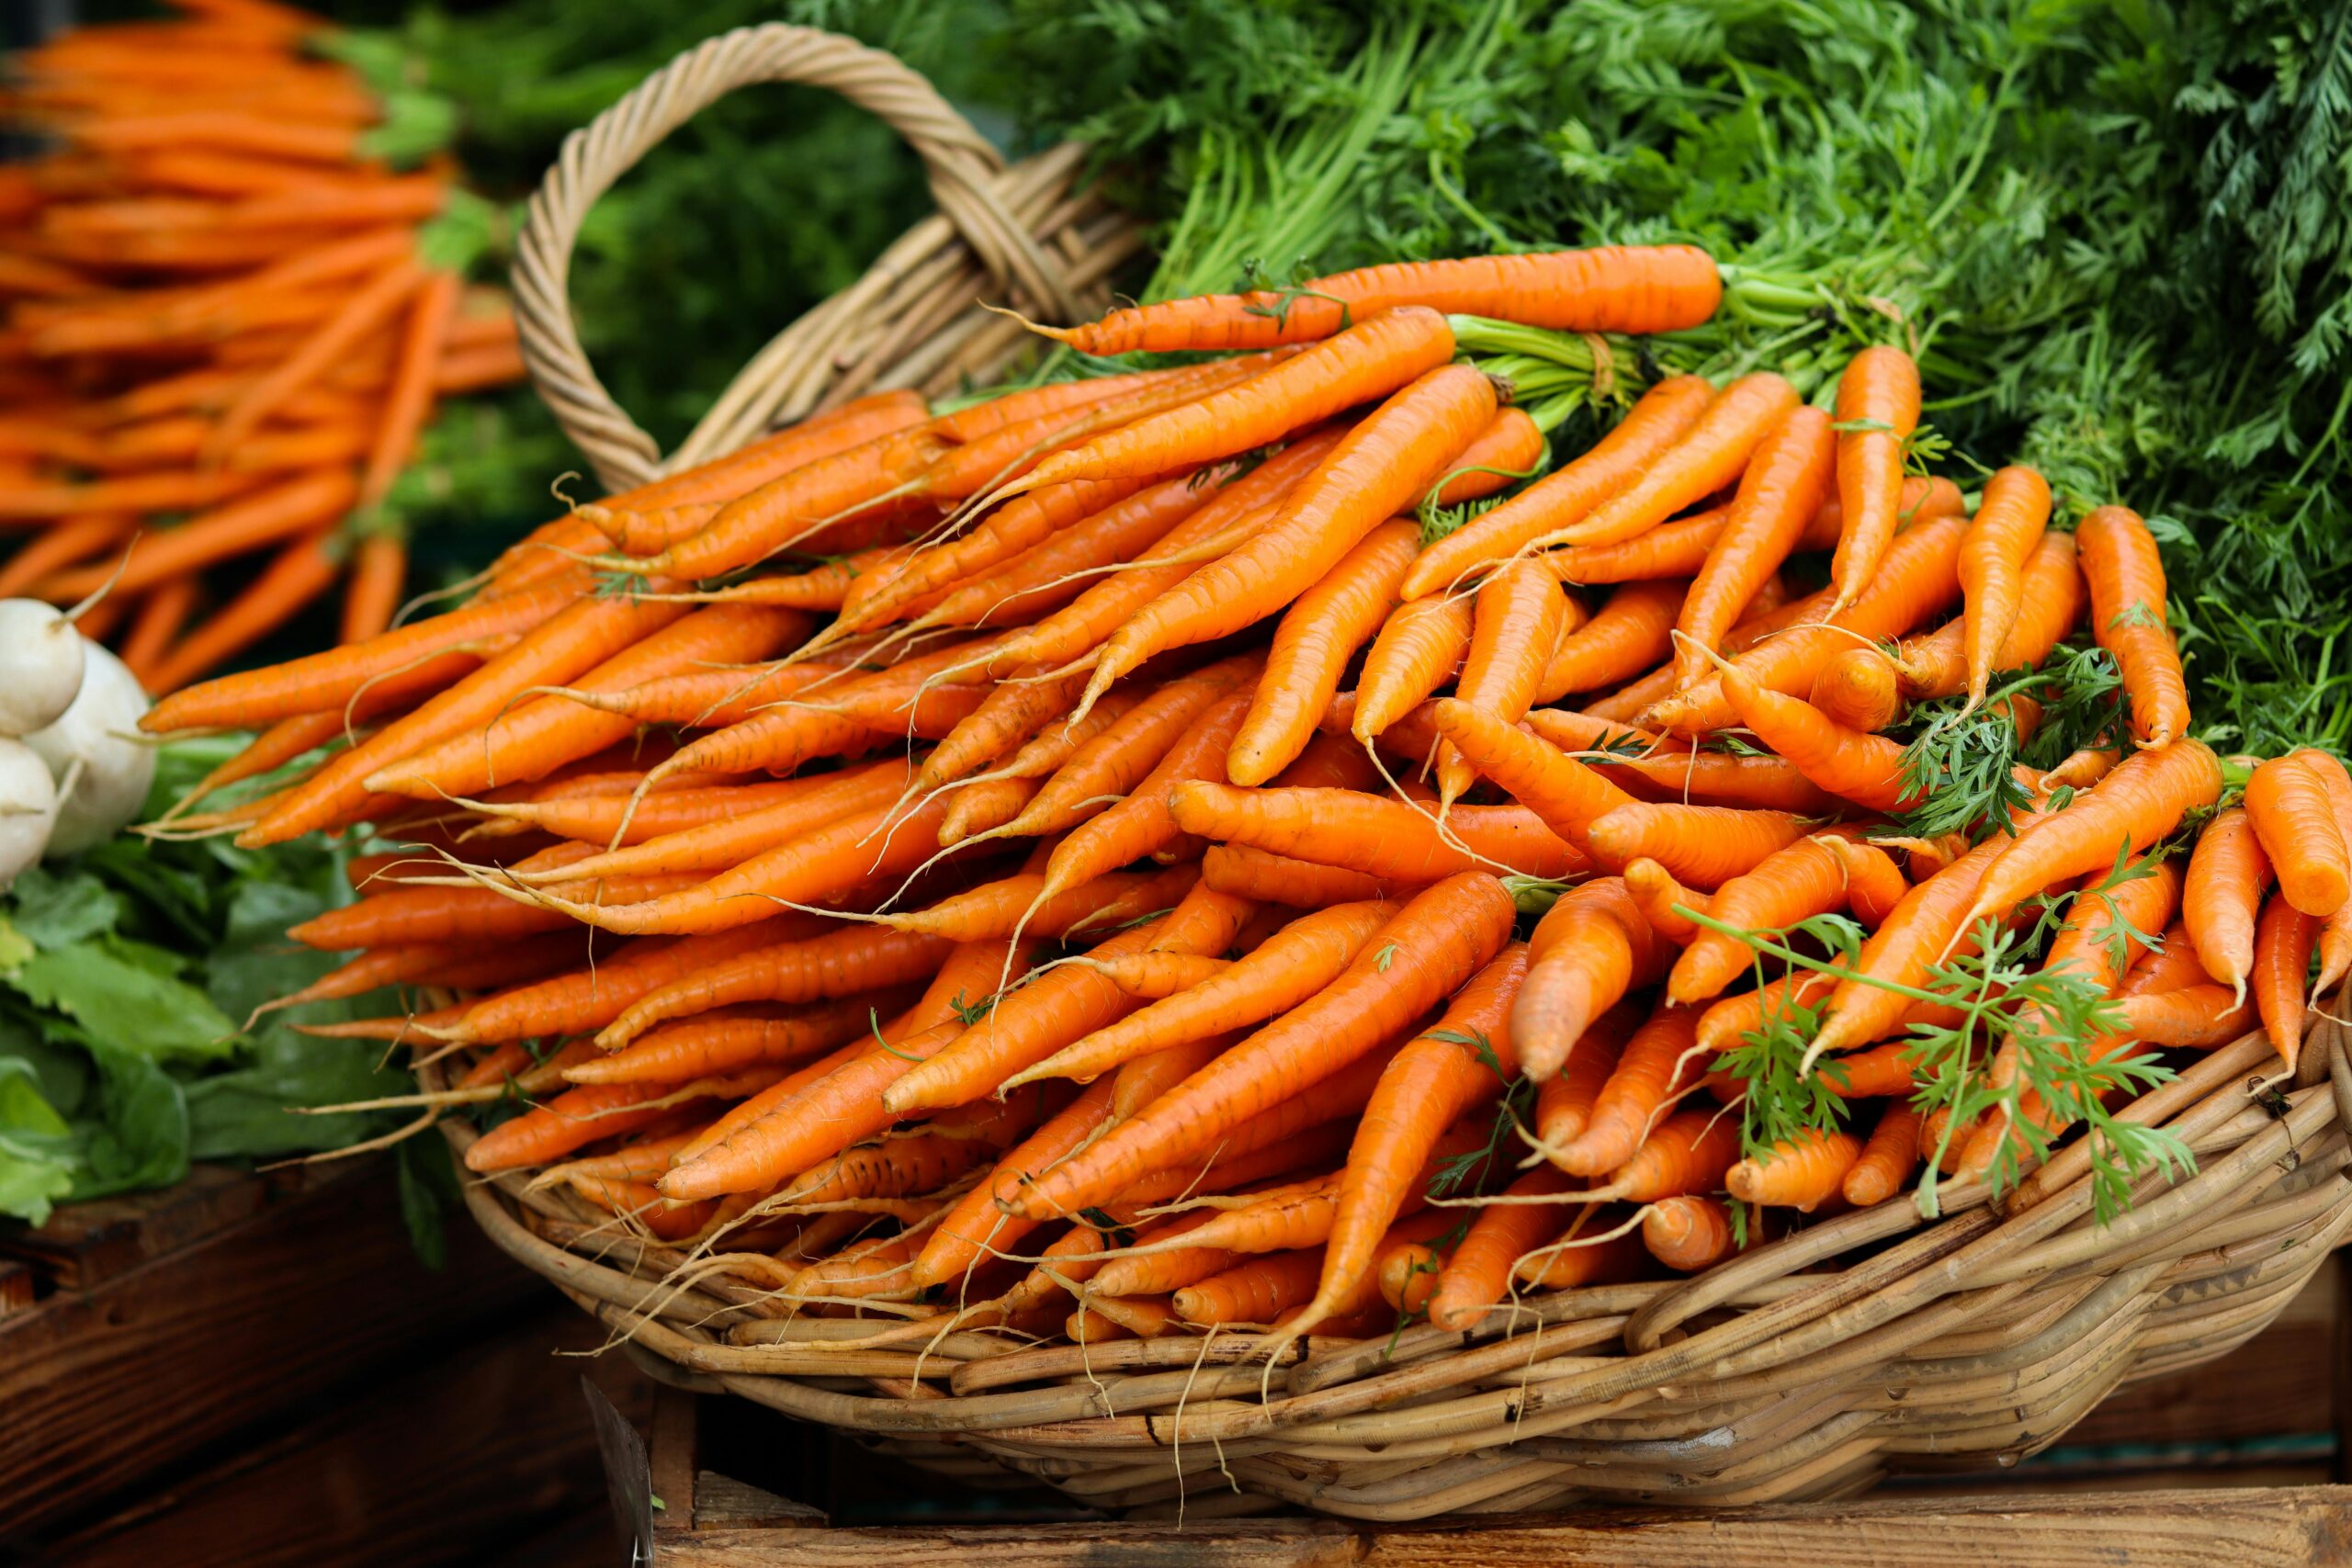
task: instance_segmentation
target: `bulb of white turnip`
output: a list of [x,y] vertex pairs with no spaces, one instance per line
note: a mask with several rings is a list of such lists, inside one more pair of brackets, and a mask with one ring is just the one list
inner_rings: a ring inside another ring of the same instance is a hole
[[24,739],[49,766],[60,797],[48,848],[49,859],[73,854],[112,837],[139,816],[153,779],[157,759],[151,744],[140,735],[136,725],[150,705],[135,676],[111,652],[97,644],[86,644],[85,675],[79,694],[56,723]]
[[21,738],[56,723],[63,716],[82,689],[89,644],[68,615],[40,600],[15,598],[0,600],[0,736]]
[[19,874],[41,860],[58,814],[59,804],[54,783],[46,761],[24,741],[0,737],[0,890],[5,890]]

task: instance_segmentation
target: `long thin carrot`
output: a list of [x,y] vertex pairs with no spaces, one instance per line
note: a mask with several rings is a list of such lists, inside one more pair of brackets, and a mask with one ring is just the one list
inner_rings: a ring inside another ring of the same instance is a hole
[[1379,525],[1293,603],[1278,623],[1270,649],[1266,672],[1231,748],[1226,774],[1238,785],[1261,785],[1290,764],[1306,747],[1356,649],[1379,630],[1418,548],[1418,532],[1408,521],[1394,520]]
[[797,1010],[782,1018],[752,1010],[718,1010],[648,1032],[619,1051],[567,1068],[566,1078],[574,1083],[673,1081],[738,1070],[757,1064],[791,1064],[864,1037],[881,1001],[904,993],[886,993],[884,997],[854,996]]
[[2026,565],[2047,526],[2052,501],[2047,482],[2032,468],[2014,465],[1998,470],[1988,479],[1961,549],[1958,569],[1962,586],[1970,707],[1981,704],[2023,600]]
[[1209,840],[1249,845],[1276,854],[1349,869],[1403,884],[1429,883],[1485,863],[1532,876],[1558,879],[1581,874],[1590,864],[1522,807],[1460,807],[1442,828],[1424,809],[1352,791],[1276,788],[1250,791],[1200,781],[1176,787],[1170,800],[1176,826]]
[[2189,713],[2179,652],[2167,622],[2166,584],[2159,549],[2140,516],[2121,506],[2104,506],[2086,515],[2075,530],[2084,574],[2090,587],[2093,635],[2115,657],[2132,705],[2132,730],[2140,746],[2159,749],[2188,731]]
[[1634,677],[1658,665],[1672,650],[1672,635],[1689,584],[1687,580],[1678,579],[1630,582],[1620,588],[1592,617],[1563,632],[1534,690],[1530,706],[1555,702],[1572,693],[1598,689]]
[[1807,522],[1818,512],[1832,482],[1838,440],[1827,414],[1817,409],[1799,407],[1786,411],[1758,443],[1740,480],[1723,529],[1686,596],[1677,623],[1677,676],[1686,684],[1704,673],[1713,654],[1759,588],[1792,551]]
[[1124,800],[1073,829],[1051,852],[1038,897],[1043,901],[1109,874],[1113,868],[1172,850],[1185,833],[1172,810],[1171,798],[1186,786],[1221,773],[1234,737],[1253,699],[1253,689],[1237,686],[1211,705]]
[[1667,803],[1635,802],[1609,811],[1591,824],[1587,833],[1593,860],[1605,866],[1621,866],[1640,856],[1657,860],[1686,884],[1708,890],[1756,868],[1765,858],[1803,836],[1805,823],[1789,813]]
[[1696,1045],[1700,1011],[1692,1007],[1664,1007],[1634,1030],[1593,1102],[1585,1127],[1566,1144],[1546,1146],[1549,1159],[1562,1169],[1575,1175],[1597,1176],[1617,1169],[1630,1160],[1680,1093],[1696,1085],[1703,1076],[1712,1055]]
[[[1475,595],[1473,631],[1457,684],[1456,701],[1513,724],[1525,714],[1541,688],[1570,608],[1551,572],[1531,559],[1508,565],[1490,575]],[[1476,771],[1449,742],[1441,747],[1436,763],[1442,811],[1475,783]]]
[[1741,474],[1758,446],[1779,420],[1800,401],[1794,388],[1776,374],[1762,371],[1739,378],[1718,394],[1672,447],[1650,463],[1632,484],[1594,507],[1582,520],[1533,541],[1537,547],[1613,543],[1634,537],[1729,484]]
[[1836,400],[1836,416],[1840,427],[1837,457],[1837,486],[1846,523],[1831,566],[1835,597],[1831,615],[1855,601],[1872,580],[1896,528],[1904,446],[1916,431],[1920,411],[1919,370],[1910,355],[1898,348],[1880,344],[1857,355],[1841,376]]
[[1566,843],[1590,853],[1590,830],[1602,815],[1636,803],[1624,791],[1552,746],[1464,703],[1449,698],[1436,703],[1431,718],[1441,735],[1456,746],[1470,764],[1535,814]]
[[425,283],[425,272],[413,255],[401,257],[376,273],[304,341],[297,351],[257,379],[225,410],[209,446],[213,455],[226,455],[288,397],[312,383],[368,334],[379,329]]
[[2306,1010],[2310,964],[2323,919],[2299,910],[2280,892],[2267,900],[2256,926],[2253,967],[2249,982],[2263,1028],[2290,1071],[2297,1066]]

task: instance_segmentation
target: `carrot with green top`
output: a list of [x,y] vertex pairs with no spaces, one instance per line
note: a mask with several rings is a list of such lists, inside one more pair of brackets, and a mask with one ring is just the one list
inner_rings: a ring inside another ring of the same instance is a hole
[[1764,436],[1800,401],[1794,388],[1777,374],[1759,372],[1739,378],[1715,396],[1673,446],[1646,465],[1634,481],[1594,507],[1582,520],[1532,541],[1532,547],[1617,543],[1637,536],[1738,479]]
[[1748,460],[1721,533],[1690,588],[1678,619],[1676,661],[1679,678],[1686,685],[1705,672],[1713,655],[1755,594],[1792,551],[1808,521],[1819,511],[1832,482],[1837,443],[1828,414],[1815,408],[1788,409],[1766,433]]
[[1426,491],[1493,417],[1497,405],[1493,383],[1482,373],[1465,366],[1446,366],[1429,371],[1396,393],[1352,429],[1285,501],[1273,523],[1148,604],[1104,644],[1080,707],[1155,654],[1227,636],[1278,611],[1317,581],[1379,525]]
[[1918,368],[1909,355],[1891,345],[1877,345],[1854,356],[1841,376],[1835,402],[1838,425],[1837,488],[1846,523],[1831,566],[1835,596],[1831,616],[1855,601],[1873,579],[1897,527],[1905,445],[1917,430],[1921,400]]
[[1473,573],[1521,554],[1540,539],[1580,522],[1594,507],[1629,485],[1689,430],[1713,397],[1713,389],[1702,377],[1683,376],[1666,378],[1645,394],[1623,419],[1592,448],[1499,506],[1425,549],[1405,581],[1399,595],[1408,600],[1450,592]]
[[1355,649],[1380,629],[1418,549],[1418,533],[1413,524],[1397,518],[1377,525],[1316,583],[1299,595],[1280,618],[1269,651],[1266,673],[1232,746],[1226,774],[1238,785],[1261,785],[1288,765],[1305,750]]
[[2075,530],[2083,572],[2089,585],[2093,637],[2115,657],[2132,708],[2131,727],[2137,743],[2145,748],[2161,748],[2188,732],[2189,713],[2179,652],[2167,622],[2166,583],[2160,551],[2142,519],[2127,508],[2104,505],[2086,516]]

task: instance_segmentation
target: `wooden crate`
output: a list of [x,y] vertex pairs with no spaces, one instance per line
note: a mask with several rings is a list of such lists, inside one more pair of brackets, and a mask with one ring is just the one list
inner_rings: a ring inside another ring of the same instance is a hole
[[500,1542],[533,1547],[571,1520],[594,1521],[580,1563],[609,1560],[605,1486],[579,1380],[587,1369],[639,1419],[650,1414],[650,1387],[621,1358],[558,1358],[598,1348],[595,1326],[491,1246],[461,1214],[450,1215],[447,1267],[432,1272],[417,1259],[399,1213],[394,1174],[384,1160],[364,1160],[258,1175],[202,1167],[172,1190],[64,1207],[40,1231],[0,1231],[0,1557],[61,1564],[417,1564],[491,1562]]
[[607,1442],[616,1510],[639,1499],[627,1526],[651,1568],[916,1568],[980,1554],[1007,1562],[1171,1565],[1374,1563],[1589,1564],[1870,1565],[2033,1563],[2242,1565],[2352,1562],[2352,1488],[2342,1482],[2352,1414],[2352,1323],[2347,1323],[2346,1253],[2321,1274],[2259,1338],[2204,1368],[2122,1389],[2057,1447],[2013,1469],[1929,1478],[1896,1478],[1860,1502],[1711,1510],[1610,1508],[1375,1527],[1299,1515],[1204,1488],[1182,1521],[1095,1515],[1045,1489],[967,1490],[855,1443],[733,1399],[662,1389],[644,1444]]

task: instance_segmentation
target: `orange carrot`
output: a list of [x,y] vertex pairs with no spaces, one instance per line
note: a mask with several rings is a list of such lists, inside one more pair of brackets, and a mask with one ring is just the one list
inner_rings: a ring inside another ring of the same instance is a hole
[[1626,886],[1655,932],[1679,947],[1688,947],[1702,930],[1684,910],[1712,915],[1712,896],[1685,887],[1659,862],[1638,857],[1626,864],[1622,874]]
[[1882,345],[1865,350],[1849,362],[1839,381],[1836,401],[1837,419],[1841,426],[1837,452],[1837,486],[1846,525],[1831,565],[1836,594],[1831,615],[1858,599],[1879,568],[1896,528],[1904,446],[1917,427],[1920,411],[1919,370],[1910,355],[1898,348]]
[[1577,1138],[1589,1124],[1595,1101],[1614,1071],[1625,1045],[1645,1018],[1646,1010],[1634,1003],[1621,1003],[1601,1016],[1585,1032],[1563,1070],[1539,1081],[1536,1109],[1536,1133],[1542,1145],[1562,1147]]
[[1631,1159],[1681,1094],[1699,1084],[1712,1055],[1696,1045],[1699,1010],[1691,1008],[1663,1007],[1634,1030],[1596,1100],[1583,1130],[1566,1144],[1547,1146],[1545,1152],[1553,1163],[1570,1174],[1594,1176],[1618,1169]]
[[2241,1000],[2253,963],[2256,916],[2262,897],[2272,879],[2271,863],[2259,840],[2249,811],[2234,806],[2216,816],[2201,831],[2188,865],[2182,911],[2184,924],[2206,968]]
[[[1774,931],[1843,905],[1847,892],[1846,863],[1831,846],[1832,834],[1800,839],[1767,857],[1751,871],[1726,881],[1715,893],[1710,915],[1726,924],[1752,931]],[[1753,954],[1747,945],[1718,932],[1703,930],[1676,961],[1666,988],[1669,1000],[1688,1005],[1713,998],[1752,965]]]
[[1811,1210],[1826,1199],[1842,1194],[1843,1183],[1861,1155],[1862,1144],[1853,1134],[1840,1131],[1809,1130],[1792,1140],[1777,1141],[1765,1155],[1743,1159],[1730,1168],[1724,1181],[1732,1197],[1739,1201]]
[[2302,1036],[2311,958],[2323,920],[2296,908],[2281,893],[2267,900],[2257,923],[2250,985],[2262,1025],[2290,1072],[2297,1066]]
[[1867,734],[1886,728],[1902,708],[1901,677],[1893,663],[1877,649],[1854,649],[1831,660],[1815,677],[1806,699],[1811,705],[1845,728]]
[[1175,823],[1183,831],[1217,841],[1244,844],[1283,856],[1350,869],[1398,884],[1429,883],[1486,863],[1531,876],[1561,879],[1589,870],[1589,863],[1522,807],[1461,807],[1451,815],[1443,830],[1422,808],[1348,790],[1274,789],[1245,790],[1203,781],[1177,785],[1169,798]]
[[1847,728],[1803,700],[1763,687],[1735,665],[1725,669],[1720,678],[1720,691],[1740,720],[1768,747],[1792,763],[1815,785],[1874,811],[1892,813],[1914,807],[1922,794],[1906,776],[1904,746],[1888,738]]
[[1657,935],[1619,877],[1604,877],[1563,894],[1531,935],[1531,971],[1512,1012],[1511,1030],[1526,1071],[1537,1083],[1558,1073],[1588,1029],[1636,986],[1653,982],[1667,968],[1673,949]]
[[1615,543],[1633,538],[1729,484],[1741,474],[1764,435],[1801,400],[1787,380],[1768,371],[1740,378],[1715,397],[1675,445],[1647,465],[1638,479],[1593,508],[1581,521],[1556,529],[1534,543],[1536,547]]
[[2052,504],[2048,483],[2031,468],[2015,466],[2002,468],[1987,479],[1980,504],[1962,543],[1959,559],[1971,709],[1982,702],[2022,602],[2026,564],[2045,530]]
[[[1540,687],[1566,615],[1567,606],[1552,574],[1532,560],[1513,563],[1490,575],[1475,596],[1473,631],[1457,685],[1456,701],[1515,724],[1526,712]],[[1451,744],[1441,746],[1437,764],[1442,811],[1472,784],[1476,773]]]
[[[1787,410],[1765,433],[1749,459],[1723,529],[1690,588],[1679,616],[1676,660],[1679,680],[1687,684],[1707,671],[1709,659],[1756,592],[1792,551],[1807,522],[1817,513],[1830,487],[1838,445],[1827,414],[1816,409],[1799,407]],[[1887,532],[1892,533],[1891,496]]]
[[1357,689],[1351,729],[1358,740],[1367,745],[1452,677],[1466,654],[1474,634],[1475,612],[1471,602],[1445,595],[1408,601],[1389,614],[1364,660]]
[[1593,860],[1601,864],[1621,866],[1640,856],[1657,860],[1686,884],[1707,890],[1754,869],[1769,855],[1794,841],[1804,832],[1805,823],[1786,812],[1638,802],[1618,807],[1594,821],[1588,831]]
[[1416,551],[1418,536],[1412,523],[1394,520],[1379,525],[1285,610],[1274,633],[1265,675],[1232,747],[1227,773],[1236,784],[1261,785],[1287,766],[1303,751],[1356,649],[1378,631]]
[[2140,516],[2121,506],[2104,506],[2086,515],[2075,530],[2083,572],[2089,584],[2094,637],[2115,657],[2132,706],[2132,732],[2141,746],[2159,749],[2188,731],[2189,715],[2179,653],[2167,623],[2166,586],[2160,552]]
[[1430,717],[1442,736],[1456,747],[1471,765],[1533,813],[1559,838],[1577,849],[1591,852],[1590,831],[1602,816],[1635,803],[1630,795],[1549,744],[1463,702],[1446,698],[1436,703]]
[[1626,583],[1589,620],[1563,630],[1532,696],[1531,705],[1555,702],[1571,693],[1597,689],[1637,676],[1666,660],[1671,651],[1672,633],[1690,583],[1679,578]]
[[2310,767],[2301,750],[2257,764],[2245,785],[2245,808],[2259,847],[2276,874],[2281,896],[2301,912],[2324,919],[2335,913],[2352,895],[2352,856],[2341,834],[2324,777]]
[[672,1082],[736,1071],[759,1064],[791,1064],[864,1037],[883,1000],[855,995],[797,1010],[781,1018],[752,1010],[719,1010],[650,1031],[620,1051],[571,1066],[564,1075],[572,1083]]
[[1917,1146],[1922,1114],[1901,1099],[1888,1100],[1861,1151],[1842,1179],[1840,1190],[1847,1202],[1864,1208],[1885,1201],[1898,1191],[1920,1161]]

